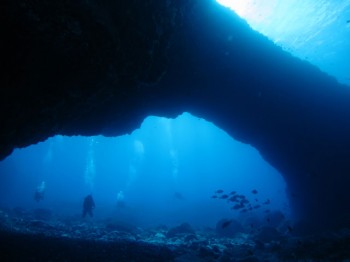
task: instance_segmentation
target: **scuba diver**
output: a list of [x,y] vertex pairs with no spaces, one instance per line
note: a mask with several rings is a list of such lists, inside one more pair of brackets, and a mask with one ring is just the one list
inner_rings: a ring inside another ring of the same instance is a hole
[[119,191],[117,197],[117,207],[124,207],[125,205],[124,199],[124,195],[123,191]]
[[95,204],[91,194],[89,194],[89,195],[85,197],[83,204],[83,211],[82,216],[84,219],[87,214],[91,217],[93,217],[93,215],[92,211],[95,207]]
[[34,197],[35,201],[39,202],[40,201],[44,199],[44,195],[46,186],[45,181],[42,181],[41,184],[38,185],[35,192]]

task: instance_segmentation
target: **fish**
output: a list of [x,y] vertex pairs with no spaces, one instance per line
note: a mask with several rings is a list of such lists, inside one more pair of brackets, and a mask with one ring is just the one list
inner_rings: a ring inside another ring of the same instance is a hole
[[270,204],[270,199],[268,199],[264,202],[262,203],[266,205]]
[[228,195],[224,194],[219,198],[222,199],[227,199],[228,197]]
[[256,205],[252,208],[256,209],[262,207],[260,205]]
[[233,191],[229,194],[231,195],[235,195],[236,193],[236,191]]
[[224,191],[220,189],[215,192],[215,193],[220,194],[224,192]]
[[235,210],[243,208],[243,206],[239,204],[234,205],[231,209],[235,209]]
[[241,204],[248,204],[250,202],[246,199],[243,199],[241,202]]
[[184,200],[184,198],[182,194],[178,192],[175,192],[174,195],[175,198],[179,200]]
[[237,200],[237,196],[233,196],[229,198],[228,201],[235,202],[237,202],[238,198]]
[[224,222],[223,222],[221,226],[223,227],[221,228],[226,228],[227,227],[231,224],[233,220],[229,220]]
[[211,198],[215,199],[219,197],[217,195],[213,195]]
[[249,210],[245,208],[240,211],[241,213],[245,213]]
[[255,189],[254,189],[251,191],[253,194],[257,194],[259,192]]

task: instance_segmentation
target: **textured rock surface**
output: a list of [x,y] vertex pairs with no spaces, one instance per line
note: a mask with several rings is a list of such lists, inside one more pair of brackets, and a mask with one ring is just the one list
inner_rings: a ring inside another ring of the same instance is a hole
[[203,262],[224,261],[232,262],[241,261],[348,261],[350,254],[349,246],[350,240],[350,230],[335,230],[330,234],[316,234],[309,236],[293,236],[292,232],[284,233],[274,228],[261,228],[255,232],[237,234],[229,237],[224,237],[212,231],[196,229],[174,235],[170,238],[166,237],[172,229],[167,232],[160,228],[140,229],[131,233],[110,228],[104,221],[82,221],[80,217],[76,218],[69,218],[53,216],[50,220],[43,221],[39,220],[32,220],[35,214],[28,210],[25,215],[16,215],[10,210],[0,210],[0,250],[2,261],[153,261],[199,261]]
[[74,135],[119,135],[129,132],[138,127],[146,115],[153,114],[172,117],[184,111],[188,112],[211,121],[237,139],[250,144],[257,148],[268,161],[282,172],[288,184],[292,203],[297,216],[314,225],[316,220],[322,228],[347,223],[349,216],[350,152],[350,102],[349,89],[336,83],[334,79],[322,73],[315,68],[290,56],[259,35],[249,30],[247,25],[230,12],[217,5],[214,0],[202,1],[169,0],[75,1],[45,2],[33,0],[6,0],[1,2],[0,21],[2,28],[1,54],[0,123],[0,158],[6,157],[14,148],[27,146],[57,134]]

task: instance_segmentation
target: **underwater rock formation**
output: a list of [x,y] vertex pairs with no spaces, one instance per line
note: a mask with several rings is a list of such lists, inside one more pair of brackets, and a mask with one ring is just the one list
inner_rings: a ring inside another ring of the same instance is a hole
[[219,220],[216,225],[216,232],[219,236],[234,237],[236,234],[245,232],[244,228],[243,227],[237,220],[233,219],[221,219],[223,220]]
[[163,228],[153,228],[130,232],[120,231],[106,226],[105,222],[86,223],[78,219],[64,219],[54,216],[48,221],[32,220],[34,215],[28,212],[26,220],[17,216],[16,212],[7,211],[0,209],[0,250],[2,261],[133,261],[137,262],[146,261],[345,261],[349,258],[350,252],[349,248],[350,236],[350,230],[338,230],[328,234],[317,234],[306,237],[296,237],[289,234],[285,235],[273,228],[264,228],[256,234],[240,234],[228,237],[219,236],[210,231],[196,230],[189,233],[182,232],[169,238],[165,237]]
[[146,116],[153,115],[173,117],[185,111],[212,122],[238,140],[252,145],[260,151],[264,158],[282,173],[288,185],[292,207],[296,217],[309,225],[324,229],[347,224],[350,217],[349,209],[350,159],[350,89],[339,84],[332,78],[311,65],[293,57],[250,29],[248,25],[231,12],[218,5],[212,0],[174,0],[76,1],[42,2],[34,0],[6,0],[1,3],[0,20],[2,27],[1,57],[0,122],[0,159],[8,156],[14,148],[24,147],[42,141],[55,134],[72,135],[98,135],[114,136],[128,133],[138,127]]
[[193,234],[194,232],[194,231],[190,224],[186,223],[183,223],[180,225],[172,228],[167,232],[166,237],[170,238],[174,237],[178,235],[185,234]]

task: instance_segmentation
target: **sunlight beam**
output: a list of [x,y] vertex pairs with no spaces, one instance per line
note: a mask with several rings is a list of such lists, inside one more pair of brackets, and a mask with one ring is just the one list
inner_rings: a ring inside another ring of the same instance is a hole
[[306,60],[318,67],[323,71],[336,77],[339,82],[350,85],[350,53],[348,49],[350,42],[349,34],[350,0],[330,1],[326,0],[248,0],[215,0],[220,4],[234,11],[237,15],[246,20],[252,29],[266,36],[277,45],[281,46],[284,50],[301,59]]

